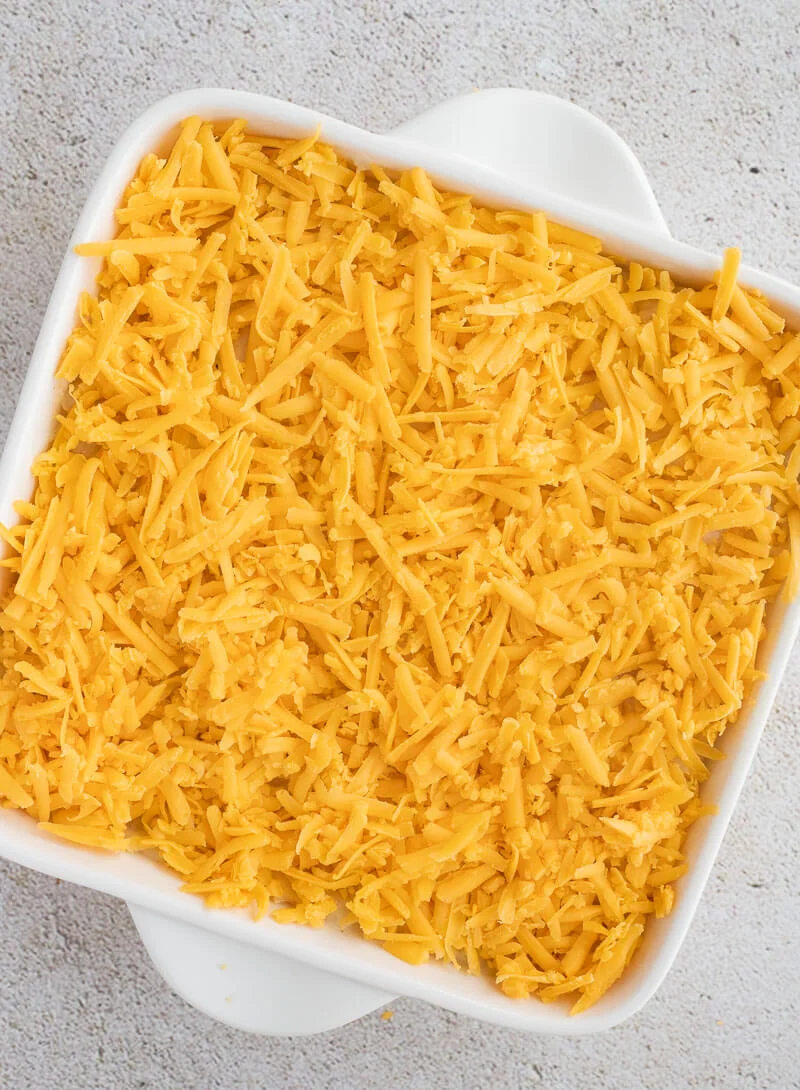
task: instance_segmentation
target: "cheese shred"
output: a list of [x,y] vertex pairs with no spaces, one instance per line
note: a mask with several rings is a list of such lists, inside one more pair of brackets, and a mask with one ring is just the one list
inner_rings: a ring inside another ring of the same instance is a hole
[[715,283],[690,289],[663,271],[605,255],[601,241],[528,212],[490,210],[466,196],[439,190],[424,173],[361,169],[313,136],[295,142],[189,118],[166,159],[148,155],[122,198],[117,238],[82,244],[78,253],[102,259],[97,298],[85,294],[58,371],[70,391],[49,447],[34,463],[35,493],[3,531],[8,581],[0,616],[0,799],[73,844],[155,854],[211,906],[245,906],[318,927],[330,915],[414,965],[433,959],[491,976],[508,996],[570,1001],[576,1013],[592,1005],[624,973],[650,918],[671,910],[688,827],[710,809],[698,795],[719,742],[760,676],[756,662],[768,603],[800,584],[800,342],[761,296],[738,285],[739,251],[728,250]]

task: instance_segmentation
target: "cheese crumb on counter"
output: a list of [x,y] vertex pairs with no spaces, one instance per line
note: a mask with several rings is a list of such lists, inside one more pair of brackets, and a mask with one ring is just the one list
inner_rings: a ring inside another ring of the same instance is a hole
[[97,298],[85,294],[58,371],[70,390],[50,445],[34,464],[35,494],[17,506],[19,525],[2,529],[9,580],[0,615],[0,799],[72,843],[115,851],[152,851],[212,906],[244,906],[317,927],[332,915],[409,963],[440,959],[473,973],[487,970],[509,997],[570,998],[575,1013],[592,1005],[626,969],[650,917],[671,912],[688,827],[711,808],[698,795],[719,743],[759,676],[756,658],[769,602],[797,590],[800,549],[800,340],[761,296],[737,284],[738,251],[728,250],[716,282],[697,289],[677,284],[667,272],[605,254],[601,241],[535,213],[489,210],[467,196],[439,190],[423,170],[361,169],[313,135],[294,142],[189,117],[166,158],[147,156],[117,210],[118,238],[78,246],[78,253],[102,259]]

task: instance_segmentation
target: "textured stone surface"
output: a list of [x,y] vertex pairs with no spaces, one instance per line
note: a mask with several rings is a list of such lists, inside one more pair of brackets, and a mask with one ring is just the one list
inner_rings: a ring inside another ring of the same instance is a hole
[[[70,230],[107,152],[130,118],[169,91],[206,83],[262,91],[316,107],[367,127],[388,128],[449,95],[480,87],[515,85],[547,90],[573,99],[609,122],[636,148],[676,236],[714,249],[738,241],[750,262],[800,280],[800,96],[800,7],[790,2],[557,2],[455,0],[250,2],[246,3],[52,0],[29,4],[0,0],[0,433],[4,434]],[[373,1015],[336,1033],[293,1042],[258,1039],[214,1024],[174,996],[145,959],[124,905],[0,862],[0,1086],[3,1090],[103,1088],[252,1088],[256,1090],[357,1090],[390,1086],[420,1090],[466,1090],[479,1086],[581,1090],[798,1087],[800,991],[796,723],[800,709],[800,654],[795,655],[696,922],[666,985],[636,1019],[604,1036],[576,1041],[529,1037],[486,1026],[410,1001],[398,1001],[391,1023]]]

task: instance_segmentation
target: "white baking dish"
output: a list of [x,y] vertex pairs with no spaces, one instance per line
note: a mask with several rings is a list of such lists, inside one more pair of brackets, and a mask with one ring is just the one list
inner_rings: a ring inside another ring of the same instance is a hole
[[[354,935],[252,920],[245,912],[208,910],[200,899],[179,892],[179,879],[144,856],[108,856],[47,837],[26,815],[0,808],[0,854],[18,863],[125,899],[152,959],[170,984],[198,1008],[233,1025],[264,1033],[309,1033],[338,1026],[404,994],[491,1022],[530,1031],[580,1035],[607,1029],[636,1012],[657,989],[674,959],[694,913],[752,759],[800,624],[800,605],[775,605],[768,618],[769,636],[760,661],[769,674],[724,741],[728,759],[716,765],[703,795],[718,805],[718,815],[697,822],[686,846],[691,869],[678,884],[677,904],[671,916],[649,922],[642,946],[622,980],[587,1013],[570,1019],[566,1005],[507,999],[488,981],[435,965],[411,967]],[[303,108],[259,95],[220,90],[197,90],[163,99],[135,122],[114,149],[77,225],[72,242],[106,238],[114,231],[113,211],[144,153],[166,146],[178,120],[193,113],[218,120],[243,117],[262,132],[298,136],[322,124],[322,136],[357,160],[395,167],[422,165],[440,182],[500,206],[543,209],[554,218],[600,235],[611,250],[670,269],[690,283],[709,279],[720,258],[672,240],[638,161],[614,133],[584,111],[549,96],[514,90],[487,91],[451,100],[386,135],[375,135]],[[53,414],[62,394],[52,377],[74,319],[77,293],[91,286],[97,263],[76,258],[69,249],[47,310],[0,465],[0,520],[15,521],[11,502],[31,493],[30,463],[48,441]],[[766,293],[794,324],[800,323],[800,289],[746,267],[741,279]]]

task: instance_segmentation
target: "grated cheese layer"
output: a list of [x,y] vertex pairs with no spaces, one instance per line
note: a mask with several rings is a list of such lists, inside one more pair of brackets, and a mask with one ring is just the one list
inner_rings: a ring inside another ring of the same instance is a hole
[[766,604],[799,583],[800,340],[760,296],[737,285],[738,251],[727,251],[717,282],[697,290],[676,284],[668,273],[606,255],[600,241],[527,212],[491,210],[460,194],[439,191],[423,171],[362,170],[312,136],[293,142],[188,118],[166,160],[148,155],[122,199],[118,238],[77,248],[104,260],[96,299],[86,294],[58,371],[71,390],[51,443],[34,465],[35,491],[4,536],[10,583],[0,615],[0,799],[62,838],[99,849],[152,851],[213,906],[244,906],[317,927],[332,914],[414,965],[434,958],[490,975],[510,997],[571,998],[573,1012],[592,1005],[625,970],[650,916],[670,913],[688,826],[709,809],[698,795],[721,734],[735,719],[755,680]]

